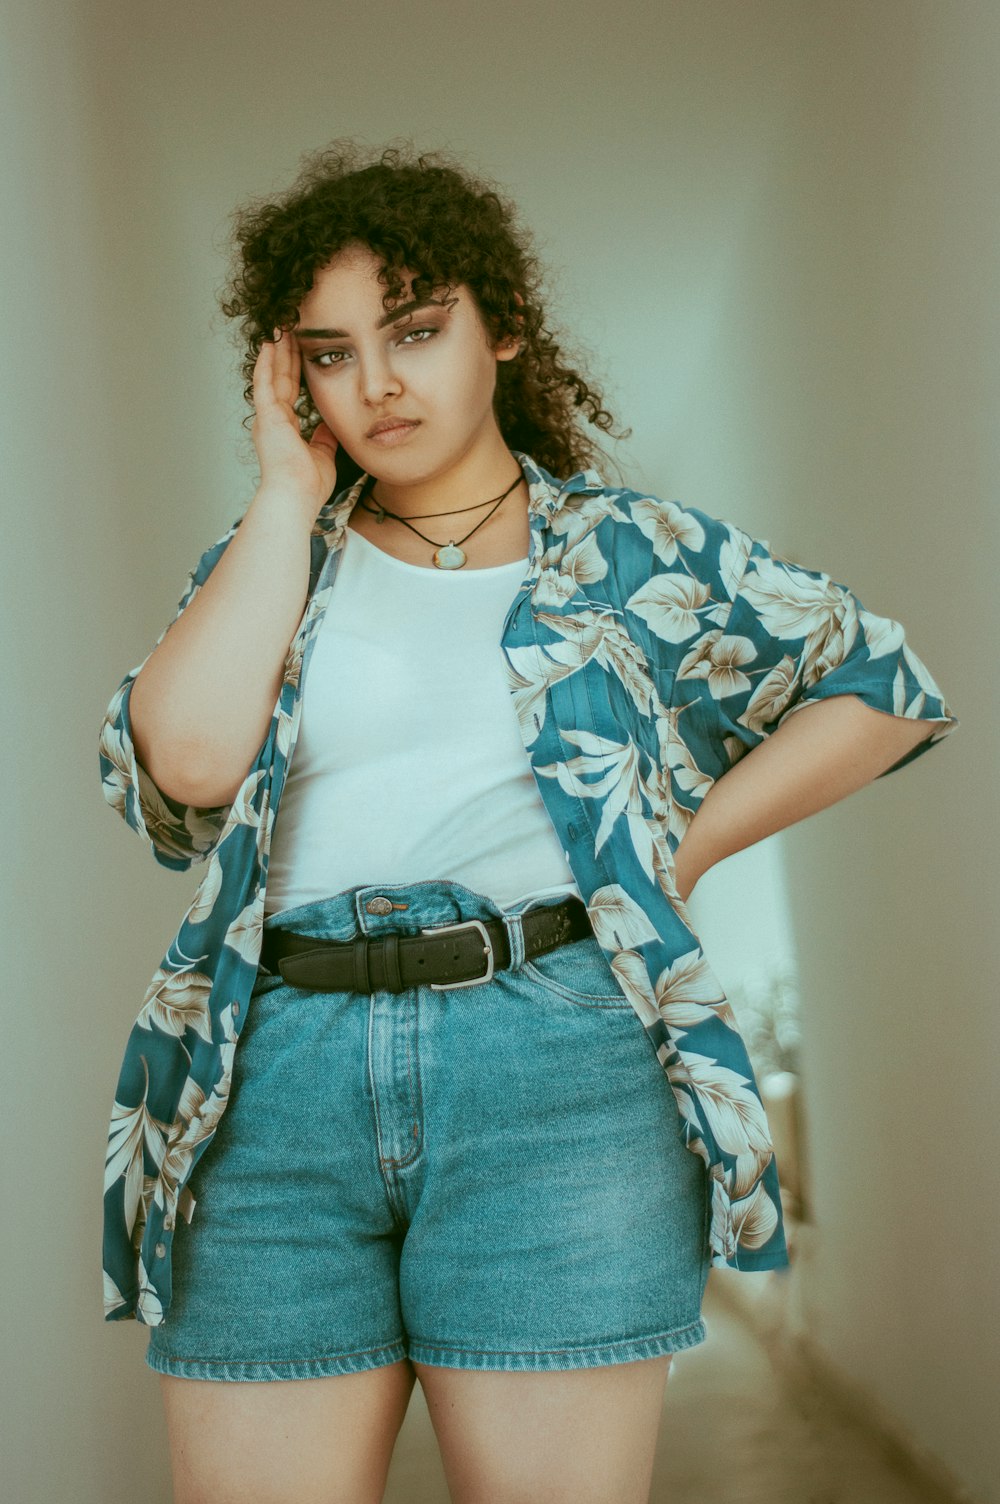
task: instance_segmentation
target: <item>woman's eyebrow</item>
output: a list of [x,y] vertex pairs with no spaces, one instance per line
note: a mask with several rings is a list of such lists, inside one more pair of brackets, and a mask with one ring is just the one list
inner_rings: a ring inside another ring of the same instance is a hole
[[[410,313],[426,307],[448,307],[458,299],[441,300],[429,299],[415,300],[400,307],[383,316],[376,324],[376,329],[381,329]],[[297,339],[333,339],[350,337],[346,331],[329,328],[294,329]]]

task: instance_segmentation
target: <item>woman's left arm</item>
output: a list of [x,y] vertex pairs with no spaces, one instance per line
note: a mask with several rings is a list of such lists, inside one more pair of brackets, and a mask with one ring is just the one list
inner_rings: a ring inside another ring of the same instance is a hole
[[832,804],[871,782],[939,728],[940,723],[912,720],[873,708],[853,694],[846,693],[805,705],[781,722],[776,731],[740,758],[709,790],[688,826],[675,852],[676,883],[684,902],[704,872],[726,857]]

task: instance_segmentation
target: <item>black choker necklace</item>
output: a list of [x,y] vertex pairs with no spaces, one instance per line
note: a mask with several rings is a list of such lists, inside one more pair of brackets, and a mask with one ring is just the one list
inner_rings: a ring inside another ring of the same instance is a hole
[[[501,496],[490,499],[494,504],[491,510],[473,529],[457,542],[452,539],[445,545],[434,544],[434,540],[428,539],[405,518],[388,510],[372,496],[375,506],[369,506],[365,499],[365,492],[375,484],[370,475],[359,496],[359,504],[381,522],[387,517],[403,523],[426,542],[434,546],[432,559],[435,566],[444,569],[456,569],[464,566],[468,559],[465,551],[459,546],[490,518],[500,504],[515,488],[524,477],[521,472]],[[414,514],[421,517],[428,516],[454,515],[458,513]],[[458,510],[462,512],[477,509],[474,506]],[[481,506],[490,504],[485,502],[476,505]]]

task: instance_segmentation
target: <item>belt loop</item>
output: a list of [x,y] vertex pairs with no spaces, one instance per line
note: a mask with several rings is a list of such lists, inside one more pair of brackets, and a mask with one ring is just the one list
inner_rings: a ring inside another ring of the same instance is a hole
[[398,932],[389,932],[383,938],[384,942],[383,959],[387,987],[391,991],[401,993],[404,989],[400,969],[399,951],[400,943],[400,936]]
[[507,934],[510,956],[509,967],[512,971],[520,968],[524,961],[526,956],[522,913],[502,914],[503,919]]
[[372,990],[369,971],[369,938],[365,936],[355,939],[353,952],[354,990],[361,993],[370,994]]

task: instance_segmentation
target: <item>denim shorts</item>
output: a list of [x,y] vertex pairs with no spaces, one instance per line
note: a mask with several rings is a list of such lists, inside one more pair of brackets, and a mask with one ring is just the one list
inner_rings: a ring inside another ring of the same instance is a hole
[[[525,962],[520,914],[560,896],[526,897],[508,908],[452,880],[362,886],[265,917],[264,925],[335,940],[503,916],[513,963],[486,983],[439,991],[424,983],[401,993],[319,992],[259,970],[236,1051],[228,1107],[190,1179],[198,1210],[174,1237],[171,1303],[163,1324],[151,1328],[145,1362],[160,1373],[211,1380],[268,1381],[350,1373],[401,1361],[474,1370],[561,1370],[622,1363],[668,1354],[706,1340],[701,1304],[709,1268],[709,1196],[705,1163],[684,1145],[675,1097],[651,1042],[595,939],[588,935]],[[367,903],[383,894],[397,906],[387,915],[368,912]]]

